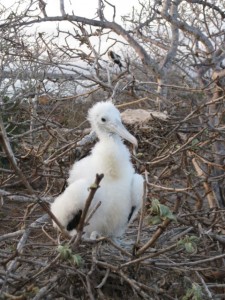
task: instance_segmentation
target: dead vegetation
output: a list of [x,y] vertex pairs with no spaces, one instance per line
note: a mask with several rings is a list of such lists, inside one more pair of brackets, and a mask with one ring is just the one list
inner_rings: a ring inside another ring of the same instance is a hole
[[[146,193],[144,199],[144,208],[139,217],[129,228],[121,240],[115,241],[103,237],[96,241],[82,240],[71,240],[55,232],[47,213],[47,205],[55,196],[63,190],[69,167],[77,159],[88,153],[93,143],[80,143],[87,133],[78,126],[74,129],[66,129],[63,124],[54,123],[48,113],[44,115],[42,111],[35,126],[39,128],[33,137],[19,134],[12,136],[1,133],[2,149],[1,184],[0,255],[1,259],[0,272],[1,299],[160,299],[225,299],[224,277],[225,273],[224,255],[225,237],[224,226],[225,214],[224,203],[218,203],[213,183],[224,182],[224,175],[215,176],[212,172],[213,168],[224,171],[224,164],[219,165],[214,160],[212,145],[218,140],[224,138],[224,130],[214,130],[198,123],[199,115],[204,117],[206,105],[191,111],[187,102],[184,118],[178,107],[175,115],[176,103],[168,112],[169,118],[165,120],[155,118],[145,123],[127,125],[139,141],[138,154],[132,158],[137,170],[142,173],[146,180]],[[13,148],[13,156],[10,156],[10,144]],[[35,138],[32,144],[30,138]]]
[[[64,5],[64,0],[55,1],[60,8],[60,15],[52,15],[51,1],[28,0],[0,5],[0,219],[0,300],[51,299],[89,299],[220,300],[225,299],[225,183],[225,141],[224,62],[225,57],[224,38],[225,1],[217,0],[162,0],[138,1],[138,7],[130,7],[125,16],[119,16],[118,7],[105,0],[97,0],[92,18],[76,15],[78,1],[69,1],[70,5]],[[83,223],[80,227],[79,238],[71,240],[63,234],[59,235],[53,230],[48,209],[49,202],[64,189],[70,165],[88,154],[94,142],[85,119],[88,107],[98,100],[112,99],[121,110],[138,108],[148,110],[166,111],[168,118],[163,120],[154,116],[148,121],[127,125],[139,142],[138,154],[131,158],[136,168],[145,178],[146,191],[144,199],[143,211],[118,242],[103,237],[94,242],[82,238]],[[108,60],[108,51],[118,51],[123,67],[119,68]]]

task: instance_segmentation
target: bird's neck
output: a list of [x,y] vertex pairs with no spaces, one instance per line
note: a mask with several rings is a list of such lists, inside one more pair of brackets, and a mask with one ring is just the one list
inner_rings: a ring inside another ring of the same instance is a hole
[[101,137],[97,147],[98,154],[99,154],[101,159],[100,162],[100,170],[105,176],[105,178],[116,179],[120,178],[124,173],[126,166],[127,163],[129,163],[130,156],[128,150],[120,138],[117,135],[113,136],[114,135],[110,136]]

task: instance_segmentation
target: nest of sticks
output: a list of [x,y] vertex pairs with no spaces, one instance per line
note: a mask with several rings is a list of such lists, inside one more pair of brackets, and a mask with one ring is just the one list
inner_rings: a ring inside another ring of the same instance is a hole
[[192,118],[181,122],[177,117],[164,120],[154,119],[147,124],[130,125],[129,130],[139,139],[139,148],[137,156],[131,158],[137,170],[144,175],[146,183],[143,209],[136,220],[130,225],[123,237],[117,240],[101,237],[95,241],[83,239],[82,233],[85,227],[81,226],[81,233],[78,239],[71,239],[54,231],[49,215],[48,204],[63,190],[69,169],[74,160],[79,159],[89,152],[93,144],[93,140],[88,138],[86,130],[66,130],[53,123],[39,132],[41,143],[31,147],[29,141],[21,143],[15,148],[15,154],[19,163],[19,167],[35,193],[31,193],[21,177],[11,167],[1,175],[0,262],[0,299],[155,299],[225,299],[225,287],[224,282],[225,270],[224,255],[225,235],[224,227],[225,211],[223,205],[214,205],[216,198],[212,190],[214,182],[210,180],[210,171],[215,165],[211,148],[215,140],[215,134],[209,134],[204,130],[197,130]]

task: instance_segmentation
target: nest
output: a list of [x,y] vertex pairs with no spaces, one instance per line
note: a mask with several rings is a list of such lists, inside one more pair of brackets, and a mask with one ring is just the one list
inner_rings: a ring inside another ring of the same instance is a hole
[[93,145],[93,140],[79,144],[88,132],[79,129],[73,130],[66,130],[54,123],[39,132],[39,142],[32,146],[28,139],[17,145],[15,151],[20,167],[36,193],[31,196],[20,177],[7,165],[9,172],[4,172],[1,179],[0,255],[1,259],[0,276],[1,299],[152,299],[156,300],[167,299],[225,299],[224,278],[225,273],[224,254],[225,237],[224,226],[225,211],[222,205],[213,205],[216,198],[212,190],[214,182],[209,180],[211,175],[210,170],[214,167],[213,154],[210,150],[215,137],[202,130],[197,130],[192,118],[183,123],[173,116],[165,120],[155,118],[144,124],[128,125],[129,129],[139,140],[139,149],[137,155],[131,158],[138,172],[142,173],[146,181],[146,189],[143,210],[119,240],[101,237],[94,241],[82,238],[78,241],[71,240],[53,230],[51,221],[48,215],[48,203],[63,190],[70,165],[87,154]]

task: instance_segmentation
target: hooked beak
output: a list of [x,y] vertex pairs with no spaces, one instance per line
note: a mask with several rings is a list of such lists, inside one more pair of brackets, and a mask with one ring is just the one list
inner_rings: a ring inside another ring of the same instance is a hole
[[128,141],[134,145],[136,148],[138,145],[138,143],[136,138],[131,134],[129,132],[122,123],[118,120],[117,121],[109,124],[109,128],[111,132],[116,133],[122,138]]

